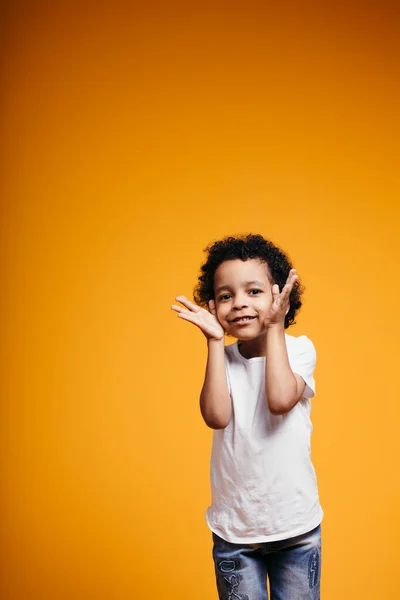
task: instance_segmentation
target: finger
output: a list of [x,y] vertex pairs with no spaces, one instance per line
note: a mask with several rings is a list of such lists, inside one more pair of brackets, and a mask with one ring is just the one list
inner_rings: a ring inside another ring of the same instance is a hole
[[287,298],[288,298],[298,277],[294,269],[292,271],[291,269],[289,276],[285,285],[281,293],[281,298],[285,300]]
[[292,287],[292,286],[286,284],[280,293],[274,295],[274,300],[272,306],[273,310],[275,311],[279,311],[283,310],[286,304],[289,304],[289,298]]
[[197,305],[190,301],[187,297],[183,296],[179,296],[175,298],[176,300],[185,306],[185,307],[194,312],[198,312],[200,309]]
[[297,273],[295,269],[291,269],[289,273],[289,275],[287,279],[286,285],[289,284],[290,284],[293,286],[298,277]]
[[171,305],[171,309],[177,312],[187,312],[187,309],[182,307],[182,306],[175,305]]
[[289,297],[293,287],[293,284],[291,283],[286,283],[280,295],[280,297],[282,301],[286,301],[288,297]]
[[272,287],[272,292],[273,300],[276,301],[279,297],[280,293],[278,284],[274,284]]
[[287,283],[292,280],[293,280],[293,278],[297,277],[297,274],[296,269],[291,269],[289,272],[286,282]]
[[199,324],[197,320],[196,314],[185,310],[185,311],[180,312],[178,313],[178,317],[191,322],[198,326],[199,326]]
[[215,301],[216,300],[212,299],[208,302],[208,306],[210,310],[211,314],[213,314],[215,317],[216,313]]
[[215,327],[208,325],[203,322],[199,321],[197,314],[189,311],[183,311],[185,312],[178,313],[178,317],[189,322],[193,324],[205,333],[210,333],[212,334],[216,332]]

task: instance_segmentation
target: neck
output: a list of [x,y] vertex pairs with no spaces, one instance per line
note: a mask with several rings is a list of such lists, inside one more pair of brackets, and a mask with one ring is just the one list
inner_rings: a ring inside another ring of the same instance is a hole
[[258,337],[251,340],[241,341],[243,340],[238,340],[238,344],[239,350],[243,357],[248,358],[253,358],[266,356],[266,333],[264,333]]

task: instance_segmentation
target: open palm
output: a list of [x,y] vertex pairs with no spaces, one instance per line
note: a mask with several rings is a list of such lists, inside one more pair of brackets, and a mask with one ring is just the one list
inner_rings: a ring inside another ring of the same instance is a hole
[[272,287],[272,292],[273,302],[265,322],[266,326],[274,325],[280,323],[284,326],[285,317],[290,308],[290,294],[296,281],[299,279],[295,269],[291,269],[285,285],[280,293],[278,284],[274,284]]
[[199,327],[207,339],[211,339],[222,340],[224,337],[224,331],[216,316],[215,305],[214,300],[210,300],[209,304],[210,312],[205,309],[198,306],[190,301],[184,296],[179,296],[175,299],[184,306],[172,305],[172,310],[176,311],[179,317],[188,321]]

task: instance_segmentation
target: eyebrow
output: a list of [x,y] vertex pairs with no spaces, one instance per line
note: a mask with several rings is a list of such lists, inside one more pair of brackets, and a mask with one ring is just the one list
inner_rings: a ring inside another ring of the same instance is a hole
[[[246,287],[248,285],[257,285],[261,287],[265,286],[264,285],[263,283],[257,280],[253,280],[251,281],[246,281],[245,283]],[[217,294],[223,290],[230,290],[231,288],[227,285],[221,285],[223,286],[219,286],[215,291],[215,294]]]

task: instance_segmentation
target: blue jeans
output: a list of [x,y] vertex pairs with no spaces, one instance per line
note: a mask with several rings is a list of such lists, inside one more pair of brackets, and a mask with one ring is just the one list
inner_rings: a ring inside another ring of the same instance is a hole
[[271,600],[320,600],[321,546],[321,525],[309,532],[286,540],[266,543],[248,544],[235,544],[227,542],[213,533],[213,539],[214,543],[213,552],[218,592],[220,600],[268,600],[266,581],[268,576],[270,586]]

